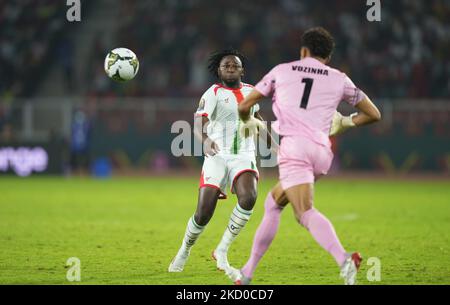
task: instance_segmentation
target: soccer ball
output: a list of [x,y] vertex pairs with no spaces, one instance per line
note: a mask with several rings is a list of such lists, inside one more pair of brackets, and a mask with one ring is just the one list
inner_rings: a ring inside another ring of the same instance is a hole
[[108,53],[105,59],[104,66],[106,74],[112,79],[116,81],[122,82],[131,80],[135,77],[139,69],[139,62],[135,53],[127,48],[116,48]]

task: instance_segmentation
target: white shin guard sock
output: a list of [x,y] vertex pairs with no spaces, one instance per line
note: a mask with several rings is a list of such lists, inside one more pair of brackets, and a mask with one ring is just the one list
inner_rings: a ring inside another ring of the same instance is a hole
[[201,226],[196,223],[193,215],[189,220],[186,229],[183,241],[183,245],[184,249],[188,251],[195,243],[198,238],[205,228],[205,226]]
[[227,228],[224,233],[222,239],[217,248],[218,251],[222,251],[227,252],[231,244],[239,233],[249,220],[254,210],[244,210],[237,204],[231,213],[229,222]]

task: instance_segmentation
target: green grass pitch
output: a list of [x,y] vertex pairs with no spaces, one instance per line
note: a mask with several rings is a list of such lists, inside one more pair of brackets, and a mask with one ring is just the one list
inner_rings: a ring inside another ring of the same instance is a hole
[[[0,182],[0,284],[74,284],[66,280],[66,260],[76,256],[81,262],[81,284],[230,284],[225,275],[217,270],[210,255],[225,230],[229,215],[236,201],[234,195],[218,204],[215,215],[191,252],[191,256],[183,273],[171,274],[166,270],[180,244],[188,218],[193,214],[197,201],[198,178],[116,178],[108,180],[50,178],[18,179],[1,177]],[[315,206],[332,221],[346,250],[359,250],[365,258],[357,280],[362,284],[450,284],[450,182],[446,181],[349,180],[334,178],[325,178],[316,185]],[[341,284],[335,262],[294,219],[292,209],[289,205],[283,213],[279,232],[255,274],[253,284]],[[254,233],[263,215],[263,200],[275,180],[263,178],[259,186],[259,196],[253,217],[230,249],[229,259],[232,266],[241,266],[248,259]],[[381,262],[381,282],[368,282],[366,275],[371,266],[366,265],[369,257],[378,257]]]

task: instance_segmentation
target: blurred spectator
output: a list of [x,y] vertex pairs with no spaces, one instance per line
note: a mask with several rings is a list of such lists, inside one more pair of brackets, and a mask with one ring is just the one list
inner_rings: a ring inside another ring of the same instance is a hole
[[64,37],[57,47],[58,63],[61,67],[63,76],[65,82],[66,90],[69,92],[73,92],[74,88],[74,73],[75,75],[74,66],[74,45],[72,41],[69,37]]
[[71,133],[70,151],[71,157],[71,169],[78,174],[82,174],[86,173],[89,168],[90,164],[90,148],[91,128],[91,124],[86,116],[84,112],[79,110],[75,112],[72,124]]

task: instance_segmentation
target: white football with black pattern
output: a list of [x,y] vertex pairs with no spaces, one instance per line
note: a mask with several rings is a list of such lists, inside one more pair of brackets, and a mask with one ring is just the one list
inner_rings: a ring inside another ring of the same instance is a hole
[[132,51],[126,48],[116,48],[108,53],[105,59],[104,66],[106,74],[112,79],[116,81],[123,82],[131,80],[135,77],[139,70],[139,62],[136,54]]

